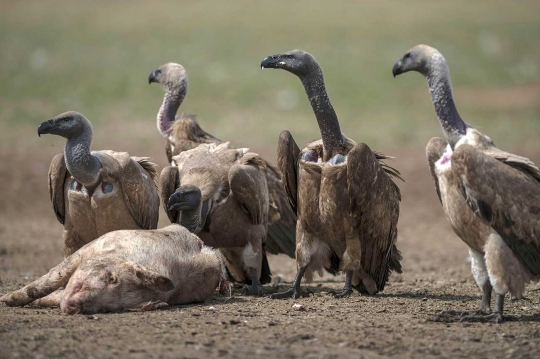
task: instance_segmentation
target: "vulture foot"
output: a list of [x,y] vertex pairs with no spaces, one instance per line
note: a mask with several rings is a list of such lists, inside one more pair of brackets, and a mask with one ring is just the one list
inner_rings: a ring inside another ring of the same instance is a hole
[[245,285],[242,290],[242,295],[246,295],[261,296],[265,294],[264,287],[260,284],[254,284],[252,285]]
[[309,297],[309,295],[314,293],[308,290],[306,291],[302,290],[300,286],[302,278],[307,267],[307,266],[300,267],[297,273],[294,281],[291,288],[284,292],[276,293],[272,294],[267,298],[274,299],[282,299],[291,298],[296,299],[302,297]]
[[309,295],[315,294],[311,291],[307,290],[305,291],[300,288],[297,288],[293,286],[288,290],[284,292],[275,293],[268,296],[268,298],[273,299],[285,299],[289,298],[296,299],[302,297],[309,297]]
[[481,308],[471,311],[463,311],[445,310],[438,313],[434,321],[444,321],[445,318],[454,318],[459,320],[459,322],[491,322],[500,323],[504,321],[502,313],[491,313],[491,310],[488,308]]
[[459,321],[472,321],[489,322],[502,323],[504,320],[503,312],[504,300],[504,295],[497,294],[495,301],[495,311],[491,314],[486,315],[476,314],[471,315],[462,317]]
[[353,290],[351,289],[345,288],[341,290],[336,290],[330,291],[326,294],[331,295],[333,295],[335,299],[336,298],[346,298],[352,295],[353,294]]
[[334,296],[334,298],[346,298],[353,294],[352,285],[352,276],[353,272],[351,271],[347,271],[346,274],[345,287],[341,290],[337,290],[329,291],[328,294],[330,294]]

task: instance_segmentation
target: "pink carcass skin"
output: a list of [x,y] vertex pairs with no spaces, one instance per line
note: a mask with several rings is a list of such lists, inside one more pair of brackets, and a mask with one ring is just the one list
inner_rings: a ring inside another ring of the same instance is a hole
[[[124,230],[109,232],[78,250],[39,279],[16,291],[2,296],[0,300],[10,306],[23,306],[30,303],[41,306],[60,306],[62,311],[68,314],[90,313],[130,310],[152,310],[165,306],[201,302],[212,296],[216,288],[226,289],[227,285],[224,281],[224,267],[219,252],[203,245],[199,238],[180,225],[174,224],[158,230]],[[56,290],[62,286],[66,287],[62,290]]]

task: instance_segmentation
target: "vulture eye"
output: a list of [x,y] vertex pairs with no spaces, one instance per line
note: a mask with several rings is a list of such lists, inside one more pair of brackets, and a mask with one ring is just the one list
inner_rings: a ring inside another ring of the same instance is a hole
[[70,119],[68,118],[66,118],[62,121],[67,122],[69,122]]
[[114,187],[113,186],[111,183],[105,182],[103,181],[101,185],[102,191],[104,194],[112,192]]
[[408,53],[406,55],[405,53],[404,59],[407,59],[411,57],[411,55],[412,54]]

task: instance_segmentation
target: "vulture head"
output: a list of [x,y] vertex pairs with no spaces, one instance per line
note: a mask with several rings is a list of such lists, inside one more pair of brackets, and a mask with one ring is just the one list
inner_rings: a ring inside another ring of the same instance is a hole
[[169,197],[167,206],[170,211],[176,211],[180,212],[180,224],[187,228],[191,233],[198,233],[204,228],[210,207],[210,200],[206,198],[203,202],[201,191],[197,186],[189,184],[185,185],[182,185]]
[[42,122],[38,128],[38,137],[42,134],[51,134],[60,136],[69,139],[84,133],[92,133],[92,126],[89,120],[86,119],[81,113],[70,111],[61,114],[47,121]]
[[438,64],[445,64],[446,62],[443,56],[438,50],[427,45],[418,45],[407,51],[405,55],[394,64],[392,71],[394,77],[403,73],[411,71],[416,71],[427,77],[433,69],[439,68]]
[[183,66],[179,64],[170,62],[161,66],[157,69],[151,72],[148,78],[149,84],[154,82],[160,84],[165,92],[178,93],[180,92],[184,94],[184,96],[187,91],[188,83],[188,79],[187,74]]
[[179,223],[194,233],[200,232],[205,226],[209,214],[214,207],[225,202],[230,194],[230,189],[228,179],[229,170],[244,153],[248,149],[238,149],[230,148],[229,141],[221,144],[202,144],[195,148],[181,153],[173,158],[178,165],[178,182],[181,184],[169,198],[167,205],[169,211],[179,211]]
[[317,62],[312,55],[302,50],[296,49],[285,53],[268,56],[261,61],[261,69],[268,68],[279,69],[283,69],[296,75],[301,78],[310,74],[316,71],[321,71]]

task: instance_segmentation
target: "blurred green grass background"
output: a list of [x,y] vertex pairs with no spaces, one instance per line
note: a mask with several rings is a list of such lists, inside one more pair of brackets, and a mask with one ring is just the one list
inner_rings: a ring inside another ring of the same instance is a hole
[[[272,156],[280,130],[289,129],[300,143],[319,137],[317,126],[302,87],[297,78],[283,71],[259,70],[262,57],[299,47],[313,54],[323,67],[330,96],[342,124],[342,129],[350,138],[384,151],[399,148],[425,146],[429,138],[441,134],[424,80],[419,74],[407,74],[393,80],[391,73],[392,64],[411,47],[419,43],[426,43],[438,48],[449,62],[458,109],[467,122],[482,129],[502,147],[536,145],[540,134],[540,1],[305,1],[167,1],[155,2],[133,1],[30,1],[0,1],[0,117],[3,142],[18,146],[44,146],[33,133],[40,122],[67,110],[81,111],[93,122],[96,133],[94,147],[133,151],[142,156],[147,146],[163,146],[155,127],[155,117],[163,95],[158,85],[148,86],[147,77],[152,70],[169,61],[181,63],[186,67],[190,80],[189,94],[180,110],[197,114],[203,127],[218,137]],[[116,140],[123,138],[130,148],[116,148]],[[46,139],[51,142],[61,147],[59,139]],[[19,134],[31,132],[27,139]],[[12,147],[2,146],[2,152]]]

